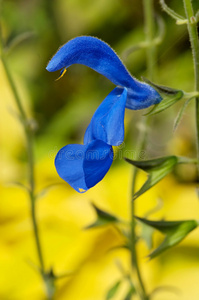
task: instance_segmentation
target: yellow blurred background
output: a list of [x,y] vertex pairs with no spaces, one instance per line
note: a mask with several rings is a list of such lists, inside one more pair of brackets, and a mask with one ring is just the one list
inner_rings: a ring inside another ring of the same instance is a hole
[[[73,37],[80,35],[91,35],[99,37],[109,43],[122,58],[126,49],[144,40],[143,17],[143,9],[141,1],[132,0],[67,0],[33,0],[4,0],[2,6],[2,33],[7,46],[12,45],[12,40],[21,33],[28,32],[30,37],[14,47],[6,55],[16,86],[28,115],[36,119],[38,126],[35,139],[36,171],[35,175],[38,198],[36,205],[38,223],[46,270],[52,270],[61,278],[56,280],[55,300],[103,300],[111,286],[123,276],[118,264],[128,273],[130,266],[130,257],[128,251],[119,247],[125,240],[113,225],[85,230],[86,226],[96,221],[96,215],[91,203],[95,203],[98,207],[127,221],[130,219],[130,195],[132,176],[132,167],[119,157],[114,162],[109,172],[101,182],[85,194],[79,194],[59,178],[54,167],[54,157],[60,148],[69,143],[81,143],[84,132],[95,110],[99,104],[112,89],[112,84],[105,78],[84,66],[74,66],[70,68],[64,78],[55,82],[59,74],[45,72],[46,64],[59,46]],[[30,206],[27,191],[21,184],[27,185],[27,159],[24,133],[17,116],[17,108],[2,64],[0,64],[0,239],[0,300],[35,300],[46,299],[44,286],[38,270],[39,263],[36,250],[30,214]],[[165,286],[153,295],[155,300],[198,299],[199,257],[199,233],[197,229],[178,245],[150,261],[147,257],[150,251],[143,240],[139,241],[137,247],[141,271],[149,294],[157,287]],[[179,168],[136,201],[136,215],[143,217],[157,205],[157,200],[161,199],[162,207],[149,217],[155,220],[164,219],[169,220],[198,219],[199,207],[195,189],[195,171],[193,167],[184,166]],[[155,11],[165,19],[166,32],[163,42],[158,49],[158,83],[189,91],[193,89],[193,74],[192,61],[186,26],[176,26],[174,21],[162,12],[157,1],[155,1]],[[194,104],[190,103],[177,130],[173,133],[174,120],[182,104],[178,103],[166,111],[152,118],[146,150],[145,158],[167,155],[179,155],[195,157]],[[122,152],[124,156],[127,150],[135,155],[135,147],[143,112],[126,111],[126,138]],[[124,62],[133,75],[139,78],[146,75],[145,50],[133,52]],[[124,299],[129,283],[124,281],[113,299],[118,300]],[[172,0],[167,3],[183,14],[182,0]],[[163,237],[155,232],[153,239],[153,247],[159,245]],[[146,180],[145,172],[139,172],[138,187]],[[196,8],[199,3],[192,1]]]

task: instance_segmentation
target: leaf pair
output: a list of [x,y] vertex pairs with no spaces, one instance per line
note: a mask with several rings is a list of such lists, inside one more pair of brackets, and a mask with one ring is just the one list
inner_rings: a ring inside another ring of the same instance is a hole
[[140,190],[135,193],[133,197],[133,200],[137,199],[140,196],[152,187],[162,179],[173,170],[173,169],[178,162],[179,161],[178,157],[174,156],[166,156],[168,157],[164,157],[151,160],[143,161],[136,161],[125,158],[126,161],[134,166],[139,168],[148,173],[148,178],[144,184],[140,189]]
[[159,231],[165,235],[165,239],[163,241],[159,246],[159,247],[149,254],[150,259],[151,259],[157,256],[166,250],[174,246],[179,243],[192,231],[197,227],[198,227],[198,222],[195,220],[172,221],[152,221],[138,217],[134,217],[142,223]]
[[94,228],[100,226],[111,224],[116,224],[120,222],[120,220],[115,216],[104,211],[100,209],[94,204],[92,202],[92,205],[97,215],[97,220],[93,223],[92,224],[85,227],[85,229],[89,229]]
[[143,80],[154,87],[160,94],[163,94],[163,100],[158,104],[154,105],[154,107],[147,113],[144,115],[153,115],[161,112],[173,105],[177,102],[183,98],[184,94],[185,93],[181,90],[175,89],[168,87],[156,84],[143,77],[142,78]]
[[177,164],[188,163],[193,163],[193,160],[187,158],[174,156],[165,156],[167,157],[162,157],[151,160],[141,161],[137,161],[131,160],[127,158],[124,158],[127,162],[138,168],[139,168],[148,173],[148,177],[146,181],[139,191],[136,192],[133,197],[133,200],[137,199],[140,196],[156,184],[167,175],[172,172],[174,168]]

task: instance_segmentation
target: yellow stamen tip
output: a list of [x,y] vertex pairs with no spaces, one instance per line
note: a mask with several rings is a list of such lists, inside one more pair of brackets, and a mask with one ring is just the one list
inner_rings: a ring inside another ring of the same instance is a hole
[[66,68],[62,70],[59,77],[54,81],[57,81],[63,77],[67,70]]

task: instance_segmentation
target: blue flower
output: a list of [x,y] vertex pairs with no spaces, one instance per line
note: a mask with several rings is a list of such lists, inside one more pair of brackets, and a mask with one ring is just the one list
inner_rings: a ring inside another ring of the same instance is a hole
[[108,171],[112,163],[113,159],[113,150],[111,146],[99,140],[95,140],[85,145],[73,144],[67,145],[59,150],[56,156],[55,161],[55,166],[58,173],[61,178],[67,182],[77,191],[81,193],[86,191],[95,185],[102,180],[105,175]]
[[97,38],[89,36],[80,36],[82,37],[77,37],[71,40],[62,46],[53,57],[48,64],[46,69],[51,72],[53,72],[62,69],[61,75],[65,69],[74,64],[81,64],[89,67],[108,78],[111,81],[117,86],[123,87],[127,89],[127,96],[126,107],[130,109],[136,110],[146,108],[152,105],[157,104],[161,101],[161,97],[156,90],[149,85],[145,83],[139,81],[132,77],[120,59],[115,52],[109,45]]
[[[113,153],[112,146],[118,146],[124,141],[124,120],[125,108],[136,110],[143,109],[155,104],[159,103],[162,99],[158,92],[148,84],[139,81],[132,77],[120,59],[111,47],[107,44],[99,39],[88,36],[82,36],[73,39],[61,47],[49,62],[46,69],[51,72],[61,70],[60,77],[62,77],[68,67],[74,64],[82,64],[91,68],[106,77],[117,86],[105,99],[98,108],[94,114],[84,136],[84,145],[68,145],[62,148],[58,153],[55,160],[55,165],[59,176],[71,185],[77,192],[84,192],[96,184],[105,176],[111,165],[113,158]],[[81,151],[81,158],[79,154]]]
[[116,87],[105,99],[98,108],[94,114],[88,127],[85,133],[84,140],[84,145],[96,139],[101,140],[105,142],[110,145],[119,146],[123,142],[124,138],[124,120],[125,108],[127,92],[126,88],[120,88]]

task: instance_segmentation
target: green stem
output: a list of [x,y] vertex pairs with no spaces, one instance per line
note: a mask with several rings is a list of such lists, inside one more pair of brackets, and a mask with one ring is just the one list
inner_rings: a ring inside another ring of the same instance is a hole
[[173,10],[167,6],[164,0],[160,0],[160,4],[163,10],[169,15],[177,21],[182,21],[182,22],[186,21],[182,16],[178,14]]
[[[145,300],[149,299],[146,292],[144,283],[141,275],[140,268],[138,262],[136,247],[136,235],[135,230],[136,224],[134,216],[135,214],[135,206],[134,201],[131,201],[131,214],[132,218],[131,223],[131,259],[132,269],[135,269],[139,285],[139,289],[140,299]],[[133,176],[133,180],[132,189],[133,193],[132,193],[134,196],[136,178],[137,176],[137,169],[134,169]]]
[[[198,92],[199,90],[199,42],[197,30],[197,24],[194,15],[194,13],[192,5],[191,0],[183,0],[184,2],[184,6],[187,19],[188,20],[187,24],[190,41],[191,45],[193,60],[194,67],[195,83],[195,91]],[[196,96],[195,99],[196,122],[196,135],[197,155],[197,159],[199,162],[199,96]],[[199,163],[197,166],[197,182],[199,182]]]
[[33,230],[36,244],[36,247],[40,264],[41,271],[42,277],[44,281],[48,297],[49,300],[51,299],[51,296],[49,296],[49,288],[48,283],[45,279],[44,261],[43,258],[39,236],[38,227],[36,217],[36,208],[35,206],[36,202],[35,191],[34,168],[34,163],[33,142],[34,132],[32,127],[27,116],[23,107],[15,85],[8,66],[2,49],[2,43],[0,43],[1,45],[1,58],[4,69],[6,74],[17,105],[20,114],[20,118],[22,122],[24,128],[26,139],[28,156],[29,178],[29,196],[31,204],[31,217],[33,226]]
[[[154,44],[155,30],[155,26],[153,8],[153,0],[143,0],[144,15],[145,23],[145,31],[147,48],[146,50],[147,66],[148,76],[150,80],[154,80],[156,73],[156,45]],[[132,269],[134,269],[136,273],[139,285],[140,299],[143,300],[148,300],[149,298],[146,291],[143,279],[142,278],[138,262],[136,248],[136,235],[135,228],[136,224],[134,216],[135,214],[135,205],[133,199],[131,202],[131,242],[132,240],[131,247],[131,257]],[[140,132],[139,139],[137,145],[137,151],[138,153],[145,148],[147,136],[147,129],[149,121],[149,117],[144,117],[143,124],[145,129]],[[138,170],[136,167],[133,172],[132,191],[132,200],[135,193],[135,188]]]
[[154,79],[156,71],[156,47],[153,40],[154,40],[155,32],[155,26],[153,8],[153,0],[143,0],[144,17],[145,23],[145,31],[146,41],[148,45],[146,53],[147,60],[147,64],[148,76],[152,82]]
[[33,134],[31,130],[29,132],[26,129],[27,146],[29,161],[29,174],[30,190],[29,194],[31,202],[31,214],[35,239],[37,250],[38,255],[40,263],[41,269],[42,274],[44,274],[44,263],[39,236],[38,227],[36,217],[36,203],[35,190],[34,171],[34,162],[33,143],[33,138],[34,138]]
[[31,213],[36,244],[40,263],[42,272],[44,271],[44,267],[43,258],[41,254],[41,248],[39,240],[38,229],[38,228],[35,216],[35,195],[34,174],[34,165],[33,144],[33,133],[30,126],[29,125],[29,121],[23,108],[18,94],[12,77],[8,67],[5,59],[3,55],[1,58],[11,89],[14,95],[15,100],[20,113],[20,117],[23,125],[26,137],[27,147],[28,156],[29,176],[29,183],[30,187],[29,190],[29,194],[31,202]]
[[[131,201],[131,251],[131,259],[132,269],[134,269],[136,273],[139,285],[139,288],[140,292],[139,292],[141,300],[146,300],[150,298],[147,295],[143,279],[141,273],[138,261],[136,247],[136,234],[135,230],[136,224],[134,216],[135,214],[135,202],[132,200]],[[146,141],[146,137],[147,135],[146,130],[142,130],[140,133],[139,138],[137,145],[137,153],[139,154],[140,151],[145,148]],[[138,169],[134,168],[133,172],[133,176],[131,194],[131,198],[133,199],[133,197],[135,193],[135,189],[138,171]],[[137,155],[137,160],[139,157],[139,155]],[[145,123],[146,127],[147,123]]]

